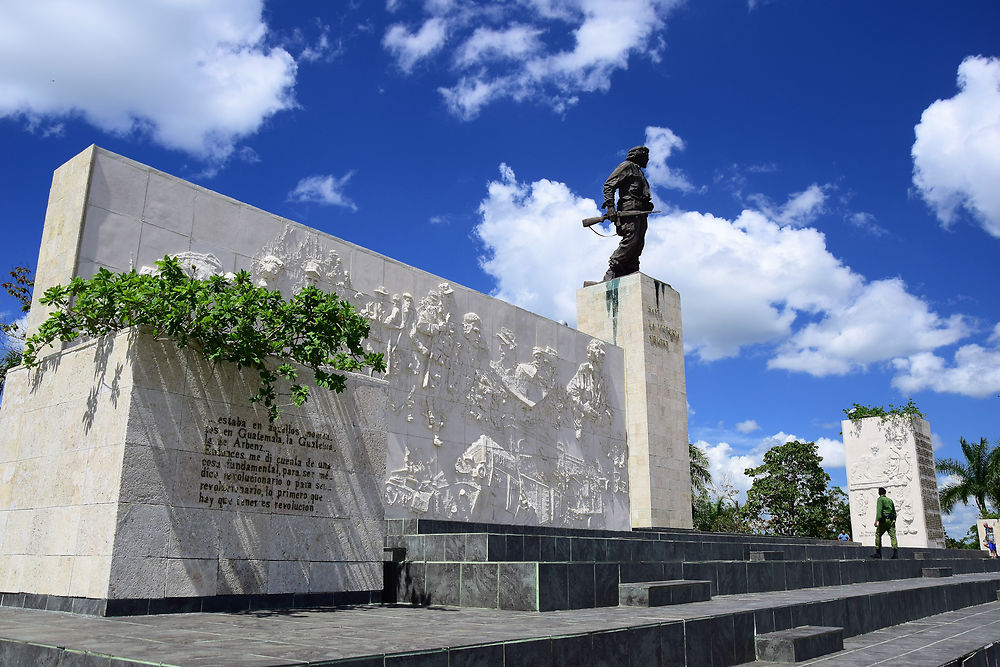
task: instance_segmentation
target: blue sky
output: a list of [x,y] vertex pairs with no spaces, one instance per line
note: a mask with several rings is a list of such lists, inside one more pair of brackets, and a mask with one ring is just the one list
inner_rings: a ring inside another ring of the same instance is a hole
[[[316,2],[65,0],[0,0],[0,194],[4,207],[0,268],[35,262],[52,170],[92,143],[572,325],[576,290],[584,279],[599,279],[615,243],[581,229],[580,218],[596,214],[603,181],[630,146],[645,143],[653,150],[648,174],[662,216],[652,217],[641,269],[682,293],[691,437],[709,451],[717,477],[728,471],[735,485],[768,447],[790,436],[819,442],[835,484],[845,483],[839,419],[851,403],[902,404],[911,396],[929,417],[939,456],[957,456],[959,437],[1000,439],[1000,304],[995,289],[1000,231],[1000,5],[992,0],[941,2],[588,0]],[[973,516],[965,509],[945,522],[950,534],[961,537]]]

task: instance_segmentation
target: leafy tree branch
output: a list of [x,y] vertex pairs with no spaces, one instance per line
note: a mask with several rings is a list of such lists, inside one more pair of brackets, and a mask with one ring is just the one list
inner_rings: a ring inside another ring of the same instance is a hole
[[133,271],[116,274],[102,268],[91,279],[75,278],[66,286],[57,285],[48,289],[38,303],[55,308],[49,317],[24,344],[24,365],[36,366],[40,351],[57,340],[68,342],[84,337],[97,337],[140,326],[155,337],[172,339],[179,348],[191,348],[211,362],[234,362],[239,367],[257,370],[261,383],[251,401],[263,403],[272,422],[278,417],[276,381],[281,377],[291,382],[291,401],[299,407],[308,399],[309,387],[296,381],[298,375],[290,360],[311,369],[315,385],[339,392],[344,389],[346,379],[335,371],[386,370],[381,354],[365,353],[362,346],[369,332],[369,325],[347,301],[308,285],[286,301],[279,292],[253,285],[249,272],[241,271],[231,278],[217,276],[198,280],[187,275],[176,259],[167,257],[157,262],[158,274],[146,275]]

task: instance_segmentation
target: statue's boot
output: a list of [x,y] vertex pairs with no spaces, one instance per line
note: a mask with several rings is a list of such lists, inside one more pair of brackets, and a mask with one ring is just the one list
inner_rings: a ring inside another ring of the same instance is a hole
[[870,555],[869,558],[874,559],[881,559],[882,557],[881,553],[881,549],[876,549],[875,552]]

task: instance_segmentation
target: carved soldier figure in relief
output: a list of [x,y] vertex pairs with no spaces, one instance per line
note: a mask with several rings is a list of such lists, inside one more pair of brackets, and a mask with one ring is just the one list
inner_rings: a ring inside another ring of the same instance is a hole
[[606,353],[604,343],[595,339],[587,345],[588,361],[581,364],[567,386],[567,391],[574,414],[574,423],[577,440],[582,437],[584,420],[592,421],[595,426],[605,426],[610,424],[613,416],[608,404],[603,365],[603,361]]
[[396,412],[409,402],[409,391],[405,399],[400,398],[401,391],[412,381],[410,373],[412,354],[409,350],[407,342],[409,339],[408,334],[415,320],[415,314],[412,306],[413,298],[409,293],[397,294],[392,295],[393,309],[384,321],[387,341],[386,354],[387,374],[392,391],[390,395],[390,406]]
[[284,261],[273,255],[266,255],[257,262],[257,272],[259,276],[256,282],[256,286],[272,289],[276,289],[276,285],[279,274],[284,267]]
[[[642,170],[648,165],[649,149],[644,146],[636,146],[629,150],[625,161],[618,165],[604,184],[602,208],[606,209],[608,218],[615,223],[616,232],[621,238],[618,248],[614,251],[609,260],[609,267],[604,277],[605,281],[639,271],[639,258],[643,248],[647,226],[647,215],[617,215],[621,211],[638,212],[647,212],[653,210],[650,187]],[[616,211],[615,204],[615,196],[617,192],[619,196]]]
[[481,318],[475,313],[465,313],[462,322],[462,333],[456,344],[454,362],[449,366],[447,388],[450,395],[468,402],[472,406],[477,406],[485,389],[480,385],[483,376],[484,358],[487,352],[487,347],[481,336]]
[[532,408],[548,395],[557,384],[555,363],[556,352],[552,347],[533,347],[531,362],[518,364],[514,370],[513,377],[508,386],[512,394],[527,407]]
[[432,433],[434,445],[442,445],[440,434],[445,425],[445,417],[439,405],[437,396],[442,378],[446,373],[453,347],[454,326],[451,320],[454,292],[448,283],[441,283],[436,290],[430,290],[427,296],[422,298],[418,307],[416,319],[409,333],[414,351],[416,381],[411,387],[411,403],[416,401],[415,395],[420,394],[421,412],[425,423]]
[[305,284],[313,287],[320,288],[320,283],[322,279],[321,267],[318,261],[314,260],[307,260],[303,266],[303,271],[305,278]]
[[[367,352],[381,353],[386,354],[387,332],[385,322],[389,315],[388,292],[383,285],[374,290],[373,300],[368,302],[359,313],[369,321],[370,332],[365,344]],[[388,366],[387,356],[385,360]]]

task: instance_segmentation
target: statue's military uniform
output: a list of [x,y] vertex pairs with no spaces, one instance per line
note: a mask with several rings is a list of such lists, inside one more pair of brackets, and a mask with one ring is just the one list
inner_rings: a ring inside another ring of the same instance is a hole
[[[641,145],[629,150],[626,160],[619,164],[605,182],[603,190],[604,198],[602,208],[609,209],[615,206],[615,192],[619,193],[617,211],[652,211],[650,186],[642,171],[648,160],[648,149]],[[609,259],[609,268],[603,279],[607,280],[639,271],[639,258],[643,248],[647,226],[647,215],[618,218],[615,224],[617,234],[622,237],[619,245]]]

